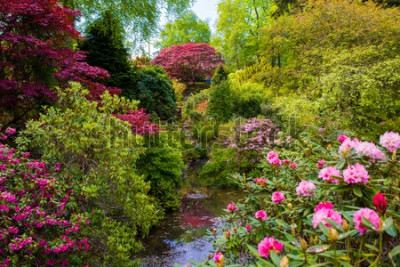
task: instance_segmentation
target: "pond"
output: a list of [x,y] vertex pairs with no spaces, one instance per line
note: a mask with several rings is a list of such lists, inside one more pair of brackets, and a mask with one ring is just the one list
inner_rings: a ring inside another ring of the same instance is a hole
[[138,256],[141,258],[142,266],[151,267],[164,267],[174,266],[175,263],[182,265],[190,264],[189,260],[199,261],[200,262],[206,260],[209,253],[213,248],[206,235],[207,230],[216,227],[221,227],[224,223],[220,216],[224,214],[224,210],[231,201],[236,201],[242,197],[243,193],[237,190],[216,189],[204,187],[193,186],[193,184],[185,182],[181,206],[179,210],[167,214],[165,220],[156,228],[152,230],[150,234],[143,243],[145,250]]

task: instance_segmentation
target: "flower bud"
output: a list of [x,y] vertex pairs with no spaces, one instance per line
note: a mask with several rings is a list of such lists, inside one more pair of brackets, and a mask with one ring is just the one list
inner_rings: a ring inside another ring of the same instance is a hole
[[212,229],[212,234],[215,236],[217,232],[217,229],[215,228]]
[[381,193],[377,193],[372,199],[373,204],[378,212],[382,214],[384,214],[386,212],[387,206],[387,202],[385,196]]
[[280,263],[280,267],[289,267],[289,260],[287,256],[285,256],[281,259]]
[[336,229],[334,228],[330,228],[328,232],[328,237],[330,241],[335,242],[338,240],[338,233]]
[[227,239],[231,238],[230,237],[230,233],[231,234],[229,230],[228,229],[225,233],[226,240]]
[[346,233],[349,229],[349,225],[347,221],[348,220],[343,219],[343,225],[342,223],[343,229]]
[[310,245],[314,245],[314,238],[311,236],[309,241]]
[[289,209],[292,209],[293,207],[292,203],[288,203],[287,206]]
[[300,242],[301,248],[303,251],[306,251],[308,247],[308,245],[305,239],[303,237]]
[[317,244],[318,244],[319,240],[318,236],[316,235],[314,238],[314,243]]

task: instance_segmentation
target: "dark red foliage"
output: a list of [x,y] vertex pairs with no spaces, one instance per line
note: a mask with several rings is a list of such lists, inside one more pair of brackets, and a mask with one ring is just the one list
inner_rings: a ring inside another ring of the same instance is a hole
[[146,113],[144,108],[140,108],[142,109],[129,111],[125,114],[114,114],[114,116],[124,121],[128,121],[131,125],[132,133],[137,135],[152,134],[159,132],[160,130],[157,124],[155,124],[149,121],[149,117],[152,115]]
[[58,0],[0,0],[0,108],[16,110],[16,107],[23,109],[37,105],[54,101],[56,98],[52,90],[56,86],[66,86],[70,80],[82,83],[97,94],[107,89],[104,85],[94,82],[94,79],[103,79],[109,76],[106,70],[88,65],[85,61],[85,54],[71,49],[75,40],[80,38],[80,34],[74,27],[75,18],[80,15],[79,11],[69,9],[62,6]]
[[188,81],[193,82],[197,80],[204,80],[204,78],[212,76],[214,71],[219,65],[224,63],[220,56],[211,45],[203,43],[187,43],[189,44],[177,45],[162,49],[159,54],[150,64],[159,65],[163,67],[171,78],[178,79],[182,81]]

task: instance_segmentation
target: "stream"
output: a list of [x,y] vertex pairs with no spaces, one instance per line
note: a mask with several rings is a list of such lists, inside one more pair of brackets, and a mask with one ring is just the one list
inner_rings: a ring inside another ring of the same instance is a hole
[[206,235],[207,230],[216,227],[221,227],[224,223],[220,216],[226,213],[223,211],[230,202],[239,200],[244,194],[237,190],[231,190],[203,187],[196,183],[197,169],[189,169],[186,176],[182,193],[183,195],[180,208],[176,211],[167,213],[165,218],[158,227],[152,230],[147,238],[143,241],[144,251],[139,256],[143,267],[164,267],[174,266],[175,263],[182,265],[190,264],[189,260],[201,262],[207,259],[208,255],[213,248]]

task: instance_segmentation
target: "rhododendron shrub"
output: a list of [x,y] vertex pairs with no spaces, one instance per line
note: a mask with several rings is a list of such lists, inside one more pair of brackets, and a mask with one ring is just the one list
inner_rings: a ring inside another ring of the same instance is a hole
[[[104,85],[94,82],[94,79],[101,79],[108,76],[108,72],[100,68],[90,66],[85,61],[85,54],[71,49],[73,40],[80,38],[80,34],[74,27],[75,18],[80,15],[78,11],[66,8],[58,1],[52,0],[19,0],[15,1],[1,0],[0,5],[0,112],[4,123],[9,123],[9,121],[22,119],[28,112],[38,110],[42,104],[52,103],[57,99],[54,90],[55,85],[64,86],[70,81],[75,81],[87,85],[93,92],[92,98],[96,99],[107,89]],[[113,88],[113,92],[118,93],[120,90]]]
[[[318,138],[306,132],[292,139],[284,148],[265,151],[262,164],[264,180],[237,174],[236,178],[239,185],[247,194],[243,200],[235,202],[235,210],[230,206],[225,218],[224,235],[217,236],[217,231],[212,235],[215,251],[224,255],[225,263],[243,266],[392,266],[400,265],[400,221],[398,205],[399,198],[400,166],[397,143],[397,133],[383,133],[380,139],[380,144],[343,136],[339,138]],[[297,163],[297,168],[289,167],[293,162]],[[206,265],[212,265],[212,261],[206,261]]]
[[223,64],[223,60],[213,47],[204,43],[193,44],[195,43],[188,43],[181,45],[174,45],[170,47],[162,49],[155,59],[151,61],[151,64],[163,67],[167,73],[172,79],[176,79],[187,82],[194,82],[199,80],[203,80],[207,77],[212,77],[215,70],[219,65]]
[[88,100],[83,96],[89,92],[81,89],[78,84],[72,84],[71,88],[64,89],[57,92],[60,100],[57,107],[48,107],[37,121],[29,121],[26,125],[26,129],[17,140],[20,147],[42,153],[42,158],[61,163],[68,168],[71,178],[74,182],[77,192],[85,196],[78,203],[79,210],[89,213],[91,225],[85,231],[92,246],[92,250],[88,264],[97,266],[99,262],[106,265],[127,266],[133,262],[133,255],[139,251],[141,246],[136,237],[139,231],[143,234],[147,233],[150,228],[160,217],[160,213],[157,209],[153,198],[149,193],[150,185],[137,171],[137,159],[145,150],[142,136],[132,134],[132,125],[117,118],[113,115],[136,109],[137,103],[107,93],[101,96],[102,105]]
[[[0,141],[0,251],[1,266],[46,266],[84,265],[86,253],[90,248],[87,237],[83,235],[81,228],[86,226],[89,222],[86,217],[77,212],[75,199],[83,197],[74,189],[76,185],[65,173],[59,172],[65,167],[58,163],[51,163],[36,159],[31,159],[29,152],[23,152],[10,147]],[[9,128],[4,131],[7,136],[15,134],[15,130]]]

